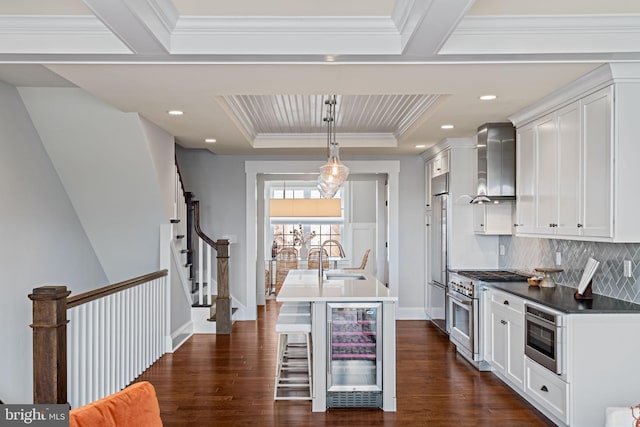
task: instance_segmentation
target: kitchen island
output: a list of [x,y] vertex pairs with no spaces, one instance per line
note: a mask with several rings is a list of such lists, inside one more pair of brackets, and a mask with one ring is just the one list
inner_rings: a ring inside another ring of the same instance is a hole
[[[312,342],[312,412],[322,412],[331,406],[350,407],[349,402],[367,402],[369,398],[375,396],[379,401],[379,407],[385,411],[396,411],[395,324],[395,316],[397,297],[379,281],[364,270],[325,270],[323,280],[319,279],[317,270],[292,270],[288,274],[276,299],[279,302],[311,302]],[[336,360],[340,358],[349,358],[343,354],[332,356],[332,332],[334,325],[349,324],[360,327],[373,325],[377,328],[365,333],[368,338],[373,340],[376,350],[374,361],[376,368],[373,372],[374,384],[366,387],[356,385],[352,389],[346,384],[336,384],[336,378],[342,379],[352,376],[349,372],[332,372],[333,369],[345,369],[344,360]],[[349,319],[353,311],[361,308],[366,318]],[[336,313],[343,313],[346,320],[336,320]],[[357,403],[353,403],[353,407],[368,406]]]

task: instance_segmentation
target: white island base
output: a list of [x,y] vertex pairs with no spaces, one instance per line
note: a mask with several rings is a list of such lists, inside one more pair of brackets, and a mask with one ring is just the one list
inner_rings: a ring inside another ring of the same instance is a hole
[[[327,400],[329,364],[331,359],[329,353],[329,330],[328,307],[334,304],[365,304],[379,303],[381,308],[377,315],[377,322],[381,323],[376,339],[378,348],[377,361],[380,366],[379,370],[381,391],[380,408],[385,411],[396,412],[396,342],[395,325],[397,296],[392,295],[389,289],[366,272],[357,271],[365,276],[365,280],[352,280],[348,278],[337,280],[324,280],[320,283],[317,270],[292,270],[288,275],[277,297],[278,302],[311,302],[312,332],[312,412],[324,412],[329,405]],[[365,391],[348,391],[348,387],[337,387],[344,390],[335,393],[369,393]],[[352,407],[363,407],[355,403]]]

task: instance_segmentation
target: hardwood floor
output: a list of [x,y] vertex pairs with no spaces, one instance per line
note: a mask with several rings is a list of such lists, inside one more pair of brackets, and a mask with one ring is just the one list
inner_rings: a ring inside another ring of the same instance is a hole
[[231,335],[195,335],[173,354],[167,354],[140,376],[137,380],[147,380],[154,384],[159,400],[164,426],[242,426],[249,425],[272,426],[386,426],[410,427],[417,426],[549,426],[554,425],[489,372],[479,372],[458,356],[447,338],[426,321],[397,321],[397,412],[393,413],[375,409],[333,409],[323,413],[312,413],[310,401],[273,401],[273,395],[277,336],[274,331],[277,314],[277,303],[270,299],[265,306],[259,308],[258,321],[235,322]]

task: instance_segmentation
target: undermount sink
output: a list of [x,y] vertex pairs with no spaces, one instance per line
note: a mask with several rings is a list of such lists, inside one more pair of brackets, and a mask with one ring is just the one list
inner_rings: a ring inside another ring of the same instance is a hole
[[361,273],[334,272],[328,272],[325,276],[327,280],[365,280],[366,276]]

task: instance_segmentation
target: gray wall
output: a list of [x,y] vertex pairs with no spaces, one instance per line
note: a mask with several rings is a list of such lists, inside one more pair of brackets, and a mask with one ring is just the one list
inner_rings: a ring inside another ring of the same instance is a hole
[[[556,275],[555,280],[563,285],[576,288],[579,282],[584,268],[590,256],[601,262],[593,278],[593,289],[595,293],[633,302],[640,303],[640,244],[621,244],[550,239],[502,236],[499,243],[505,246],[505,255],[500,257],[500,268],[514,268],[523,269],[533,272],[535,267],[555,267],[555,253],[560,251],[562,272]],[[623,260],[632,260],[632,278],[623,277]]]
[[33,289],[46,284],[67,286],[76,294],[107,284],[107,278],[85,233],[56,172],[45,150],[17,91],[14,87],[0,82],[0,199],[0,236],[2,240],[0,247],[0,286],[3,290],[0,302],[0,343],[0,399],[7,403],[32,403],[32,364],[31,301],[26,297]]
[[[248,160],[272,161],[292,160],[290,161],[315,160],[318,156],[253,156],[249,157],[235,156],[219,156],[205,150],[189,150],[177,148],[176,153],[184,179],[186,189],[195,193],[196,199],[201,200],[202,228],[212,239],[220,238],[224,235],[236,235],[239,243],[231,245],[230,272],[230,280],[233,294],[243,305],[247,300],[245,289],[245,245],[246,238],[245,221],[245,179],[244,162]],[[424,318],[424,213],[423,209],[424,189],[424,160],[419,156],[407,156],[384,157],[376,156],[341,157],[345,164],[350,160],[400,160],[400,166],[400,217],[399,314],[409,318]],[[323,164],[321,158],[317,164]]]

